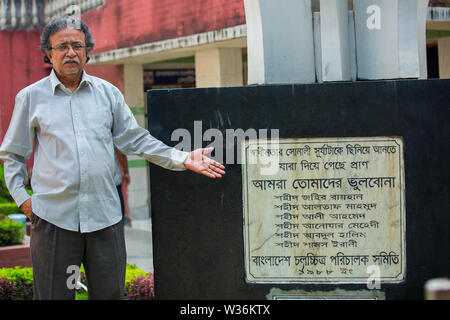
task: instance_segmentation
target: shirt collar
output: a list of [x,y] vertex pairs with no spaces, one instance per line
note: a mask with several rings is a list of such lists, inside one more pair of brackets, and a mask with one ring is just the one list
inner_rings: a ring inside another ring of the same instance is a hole
[[[54,95],[56,91],[56,89],[59,85],[63,86],[63,85],[57,77],[54,69],[53,68],[50,75],[50,79],[52,90]],[[85,84],[92,84],[92,81],[90,76],[83,70],[82,78],[79,86],[80,88]]]

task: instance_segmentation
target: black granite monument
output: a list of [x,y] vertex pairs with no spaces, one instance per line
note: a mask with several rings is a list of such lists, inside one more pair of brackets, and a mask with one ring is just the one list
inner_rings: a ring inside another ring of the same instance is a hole
[[[188,129],[192,138],[192,150],[202,139],[194,129],[195,121],[201,121],[202,133],[211,128],[218,129],[225,134],[226,129],[279,129],[280,138],[400,136],[404,142],[406,214],[406,277],[404,283],[380,284],[386,299],[424,299],[424,283],[434,277],[449,277],[450,255],[450,187],[449,183],[450,173],[450,80],[400,80],[300,85],[274,85],[219,88],[153,90],[148,92],[149,131],[156,137],[173,146],[180,142],[171,140],[172,133],[179,128]],[[227,174],[221,179],[214,180],[188,172],[171,172],[152,165],[150,170],[154,260],[155,292],[157,299],[265,299],[272,288],[284,290],[329,291],[340,289],[350,291],[368,290],[363,284],[252,284],[245,282],[244,263],[242,178],[241,168],[236,158],[232,164],[226,164]],[[234,158],[239,148],[234,141],[223,141],[223,154],[233,151]],[[203,141],[202,146],[207,146],[211,141]]]

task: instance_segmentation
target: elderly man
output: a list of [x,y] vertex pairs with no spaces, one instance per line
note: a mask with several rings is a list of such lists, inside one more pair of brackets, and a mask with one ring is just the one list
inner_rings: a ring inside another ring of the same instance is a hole
[[[16,96],[15,107],[8,131],[0,148],[0,159],[4,161],[5,176],[8,188],[16,203],[32,221],[31,250],[34,275],[34,299],[74,299],[75,292],[67,279],[75,266],[85,265],[90,299],[123,299],[126,261],[126,254],[120,203],[114,179],[115,171],[115,146],[123,153],[142,156],[151,162],[171,170],[183,170],[188,169],[212,178],[220,178],[224,173],[224,166],[205,156],[212,148],[195,150],[190,153],[180,151],[163,144],[138,125],[119,90],[108,82],[85,73],[84,67],[88,60],[88,52],[93,49],[94,42],[87,26],[81,21],[72,17],[65,17],[51,21],[44,29],[41,38],[41,48],[45,61],[51,63],[53,67],[50,75],[20,91]],[[31,183],[34,193],[31,199],[24,187],[24,181],[27,175],[25,160],[30,158],[34,148],[33,176]]]

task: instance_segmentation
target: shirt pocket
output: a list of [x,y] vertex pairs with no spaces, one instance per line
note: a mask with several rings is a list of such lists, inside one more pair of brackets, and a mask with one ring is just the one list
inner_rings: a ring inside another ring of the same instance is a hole
[[43,101],[36,104],[33,115],[36,118],[41,136],[48,139],[56,139],[61,136],[65,134],[72,129],[72,120],[69,107],[67,103],[60,103],[58,104],[47,101]]
[[[111,131],[112,123],[112,113],[110,108],[111,104],[106,97],[98,93],[87,97],[83,96],[83,103],[88,119],[89,127],[93,128],[97,128],[101,127],[107,130],[107,131]],[[84,99],[89,99],[85,101]]]
[[111,135],[111,129],[109,117],[110,117],[108,110],[107,111],[105,107],[97,106],[88,112],[87,117],[88,129],[90,130],[92,135],[91,138],[98,140],[107,141],[110,139],[107,137]]
[[90,110],[89,111],[87,115],[88,115],[88,120],[89,126],[94,128],[96,127],[100,127],[107,128],[109,123],[108,118],[108,113],[105,107],[100,106],[96,106]]

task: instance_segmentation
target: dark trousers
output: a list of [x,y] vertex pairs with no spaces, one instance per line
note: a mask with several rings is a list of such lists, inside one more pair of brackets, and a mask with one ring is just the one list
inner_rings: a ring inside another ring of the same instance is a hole
[[126,267],[126,249],[122,221],[117,224],[92,233],[80,233],[62,229],[40,218],[33,214],[31,230],[31,255],[33,268],[34,286],[34,300],[73,300],[75,296],[75,289],[69,284],[73,282],[73,267],[79,267],[82,262],[86,272],[89,299],[113,300],[124,299],[125,273]]

